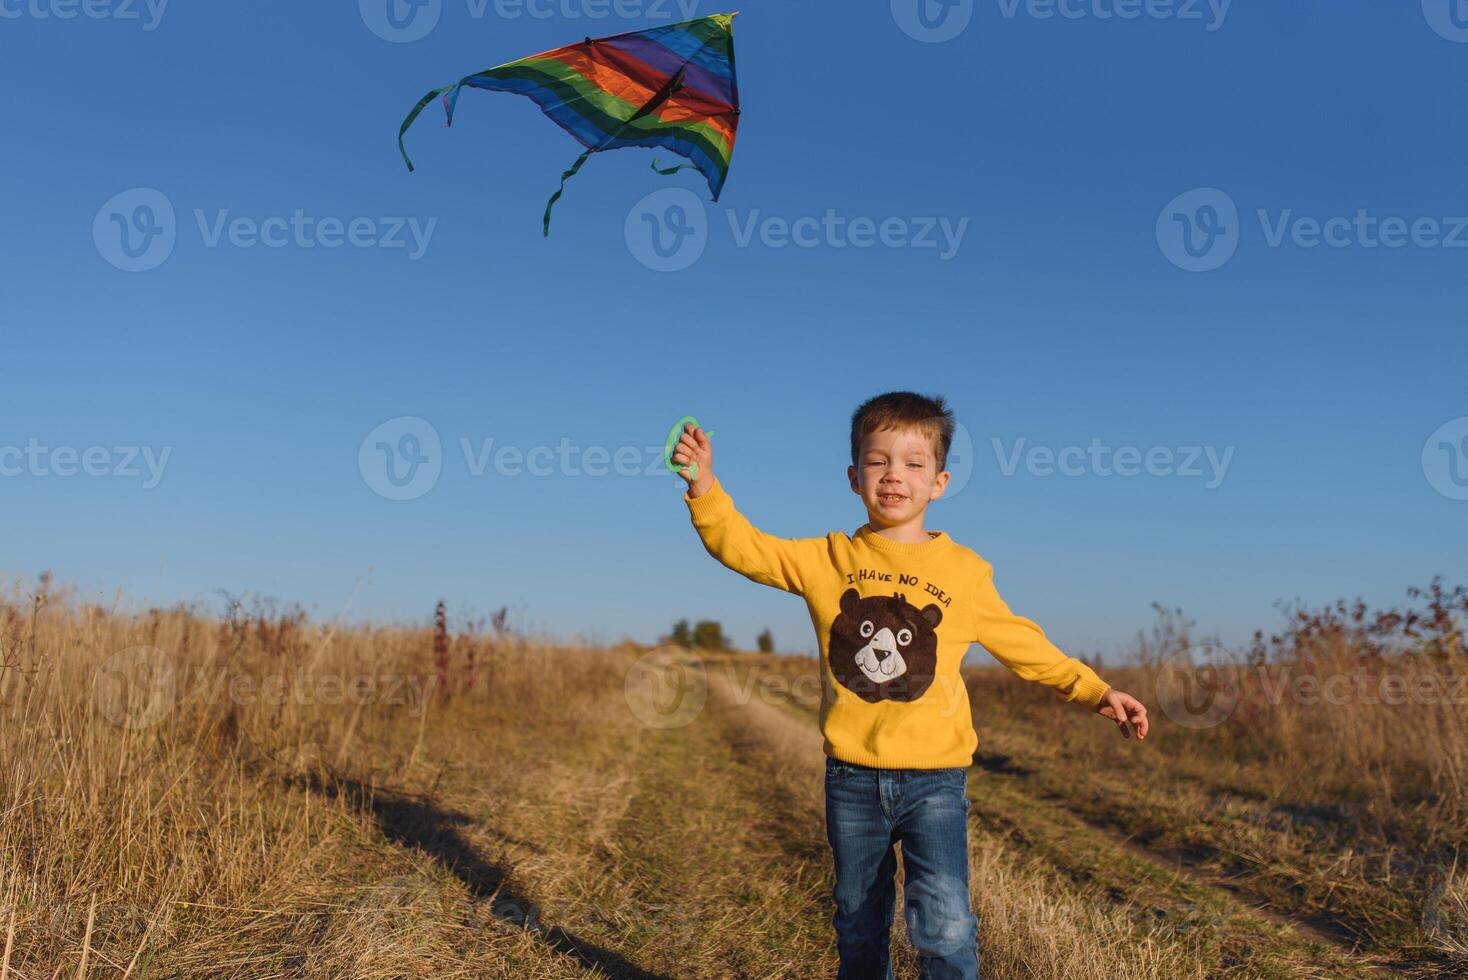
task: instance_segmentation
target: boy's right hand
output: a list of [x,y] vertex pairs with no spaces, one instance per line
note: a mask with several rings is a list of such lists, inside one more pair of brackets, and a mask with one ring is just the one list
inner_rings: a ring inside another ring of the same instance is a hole
[[701,428],[685,422],[683,432],[670,457],[673,462],[678,464],[697,463],[697,479],[690,478],[688,469],[679,470],[678,474],[689,484],[687,493],[692,497],[699,497],[713,485],[712,456],[710,440]]

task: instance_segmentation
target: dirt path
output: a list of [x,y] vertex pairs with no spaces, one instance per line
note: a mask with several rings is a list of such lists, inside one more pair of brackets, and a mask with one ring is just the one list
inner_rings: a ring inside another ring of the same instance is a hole
[[[830,862],[822,817],[820,738],[811,709],[778,703],[710,670],[700,709],[677,725],[652,724],[620,688],[550,730],[484,726],[467,745],[446,732],[473,729],[473,719],[458,719],[425,743],[441,773],[428,797],[390,796],[365,804],[389,841],[408,847],[435,875],[439,907],[462,910],[460,922],[436,921],[455,959],[444,975],[538,978],[834,977],[836,966],[830,920]],[[972,854],[991,871],[974,880],[992,916],[981,920],[988,976],[1106,976],[1122,968],[1134,976],[1361,977],[1384,975],[1383,967],[1307,922],[1260,904],[1185,856],[1166,854],[1071,806],[999,756],[983,757],[970,776]],[[916,976],[899,915],[894,963],[898,977]],[[1029,896],[1022,905],[1007,890],[1017,887]],[[1004,888],[1002,904],[982,889]]]
[[[716,677],[703,709],[685,725],[661,728],[641,723],[624,705],[609,704],[595,746],[568,740],[498,741],[466,756],[437,790],[437,810],[466,817],[456,830],[461,846],[439,847],[478,899],[476,919],[488,932],[476,955],[515,976],[654,978],[667,977],[805,977],[835,973],[834,948],[824,908],[830,886],[818,817],[792,810],[794,802],[769,775],[761,740]],[[477,861],[502,870],[496,874],[461,873]],[[512,786],[503,776],[516,771]]]

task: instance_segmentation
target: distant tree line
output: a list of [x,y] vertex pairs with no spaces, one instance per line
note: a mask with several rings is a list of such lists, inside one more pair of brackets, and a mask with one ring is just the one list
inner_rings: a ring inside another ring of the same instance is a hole
[[[703,620],[691,625],[687,619],[681,619],[674,623],[669,634],[659,638],[660,643],[675,644],[695,649],[714,651],[728,651],[733,649],[732,642],[723,632],[721,622],[713,620]],[[767,628],[757,636],[758,650],[763,653],[774,653],[774,640],[771,631]]]

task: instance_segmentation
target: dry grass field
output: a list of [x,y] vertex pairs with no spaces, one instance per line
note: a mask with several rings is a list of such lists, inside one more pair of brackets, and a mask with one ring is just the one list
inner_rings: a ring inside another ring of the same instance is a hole
[[[0,605],[0,887],[1,977],[402,977],[631,978],[835,976],[829,857],[823,829],[818,665],[806,658],[639,647],[563,648],[511,631],[338,627],[289,612],[233,604],[221,615],[176,608],[132,616],[80,602],[45,583],[12,589]],[[1463,594],[1424,590],[1412,610],[1372,613],[1346,606],[1298,616],[1235,665],[1188,675],[1207,692],[1177,686],[1178,654],[1196,646],[1181,618],[1167,614],[1138,644],[1137,665],[1103,673],[1152,705],[1153,733],[1143,745],[1119,738],[1113,725],[995,667],[967,672],[980,743],[970,781],[971,871],[985,977],[1111,978],[1448,976],[1468,974],[1468,706],[1454,684],[1464,675]],[[898,976],[917,976],[899,914],[894,932]]]

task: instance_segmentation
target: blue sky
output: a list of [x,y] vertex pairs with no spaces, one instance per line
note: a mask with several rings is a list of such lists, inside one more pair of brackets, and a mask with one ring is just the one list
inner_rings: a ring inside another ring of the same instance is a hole
[[[676,617],[717,617],[742,645],[768,625],[783,650],[815,650],[803,603],[723,570],[700,547],[674,476],[655,472],[664,434],[685,413],[715,429],[715,469],[743,513],[768,532],[801,537],[860,527],[866,515],[845,484],[849,414],[871,394],[902,389],[947,396],[972,443],[964,485],[927,520],[993,561],[1001,594],[1069,651],[1116,656],[1151,619],[1151,601],[1180,607],[1229,644],[1279,623],[1276,600],[1396,602],[1435,574],[1468,581],[1468,350],[1462,289],[1468,261],[1468,5],[1426,4],[975,0],[919,13],[916,0],[842,5],[744,1],[735,27],[744,113],[729,180],[716,205],[695,173],[659,178],[640,149],[595,157],[566,189],[548,240],[539,230],[543,203],[580,148],[523,98],[467,90],[451,130],[432,106],[408,135],[417,173],[408,174],[394,146],[398,123],[422,93],[480,69],[580,39],[680,20],[688,0],[445,0],[386,19],[386,0],[331,4],[0,0],[0,78],[9,94],[0,196],[5,366],[0,422],[1,570],[27,578],[46,568],[98,600],[217,603],[216,588],[299,600],[321,618],[425,621],[440,596],[461,616],[509,605],[517,624],[569,637],[655,639]],[[437,480],[412,499],[387,500],[373,447],[419,433],[418,418],[438,437]],[[481,454],[501,447],[623,450],[633,476],[557,462],[538,477]],[[1125,446],[1153,454],[1152,471],[1120,476],[1105,461]],[[1044,462],[1068,446],[1068,476]]]

